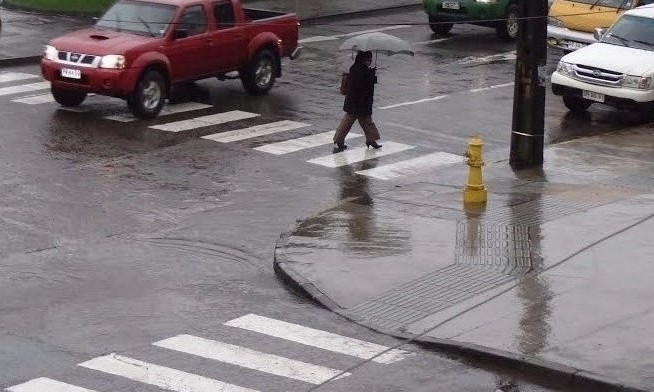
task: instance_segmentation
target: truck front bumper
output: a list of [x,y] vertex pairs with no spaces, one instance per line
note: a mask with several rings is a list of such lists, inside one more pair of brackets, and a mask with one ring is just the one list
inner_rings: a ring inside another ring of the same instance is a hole
[[569,29],[564,27],[559,27],[551,25],[547,25],[547,41],[550,46],[567,51],[573,51],[579,49],[597,41],[594,37],[592,33],[583,32]]
[[[54,87],[62,88],[77,91],[117,97],[122,98],[127,96],[133,89],[140,74],[141,69],[132,68],[120,69],[109,69],[90,67],[77,67],[49,60],[43,59],[41,63],[41,72],[44,78],[52,83]],[[68,78],[61,75],[62,68],[75,69],[81,70],[81,79],[76,79]]]
[[555,95],[572,95],[582,97],[584,91],[588,91],[604,95],[604,103],[611,106],[622,108],[632,108],[637,107],[654,102],[654,90],[639,90],[620,87],[610,87],[591,84],[574,79],[561,74],[556,70],[551,77],[552,91]]

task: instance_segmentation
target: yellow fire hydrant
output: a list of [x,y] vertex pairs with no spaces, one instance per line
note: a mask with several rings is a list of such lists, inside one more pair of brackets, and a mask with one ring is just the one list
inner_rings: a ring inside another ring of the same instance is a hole
[[487,200],[487,191],[482,179],[482,168],[484,164],[483,159],[483,141],[478,137],[473,137],[468,144],[468,149],[465,154],[469,168],[468,180],[463,193],[464,203],[485,203]]

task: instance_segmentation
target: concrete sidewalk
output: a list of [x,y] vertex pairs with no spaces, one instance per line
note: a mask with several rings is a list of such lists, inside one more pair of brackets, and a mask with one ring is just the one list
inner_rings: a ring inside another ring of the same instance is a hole
[[501,361],[522,371],[560,378],[561,382],[594,391],[615,390],[654,390],[654,213],[654,130],[644,127],[629,131],[573,141],[546,148],[544,170],[512,172],[506,160],[491,162],[484,169],[490,198],[485,208],[464,208],[461,194],[468,167],[456,164],[439,172],[426,173],[419,183],[391,183],[387,191],[373,196],[367,192],[367,178],[343,171],[343,194],[351,197],[301,222],[281,238],[275,250],[275,268],[280,276],[331,309],[356,322],[385,333],[433,345],[470,357]]

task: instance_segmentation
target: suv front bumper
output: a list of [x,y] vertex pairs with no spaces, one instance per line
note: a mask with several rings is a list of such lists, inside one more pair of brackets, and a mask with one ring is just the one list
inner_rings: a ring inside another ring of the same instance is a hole
[[573,30],[563,27],[559,27],[547,24],[547,41],[550,46],[567,51],[574,51],[597,41],[591,33],[584,32]]
[[552,91],[555,95],[572,95],[582,97],[585,90],[604,95],[605,99],[603,103],[612,106],[622,108],[631,108],[640,106],[646,104],[650,104],[654,102],[654,89],[646,90],[641,90],[619,87],[612,87],[596,85],[583,82],[563,75],[555,71],[552,75],[551,81]]

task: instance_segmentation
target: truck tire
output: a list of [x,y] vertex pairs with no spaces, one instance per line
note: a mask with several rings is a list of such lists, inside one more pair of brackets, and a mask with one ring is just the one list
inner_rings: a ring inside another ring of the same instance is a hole
[[150,70],[145,72],[139,80],[134,91],[127,97],[127,103],[130,110],[135,117],[143,119],[151,119],[156,117],[162,109],[165,104],[166,98],[166,89],[167,83],[165,77],[158,71]]
[[449,33],[453,27],[453,23],[448,23],[438,22],[433,16],[429,16],[429,25],[432,31],[437,34],[440,35],[444,35]]
[[64,89],[53,86],[51,86],[51,92],[56,102],[65,107],[72,107],[80,105],[85,99],[88,93]]
[[243,87],[250,95],[259,95],[267,93],[274,85],[277,72],[277,62],[276,55],[270,49],[263,49],[255,55],[252,61],[240,74]]
[[508,41],[516,40],[519,32],[519,24],[520,10],[517,4],[512,4],[507,7],[505,12],[504,19],[497,27],[497,33],[499,37]]
[[585,112],[589,108],[592,103],[592,101],[577,96],[571,95],[564,95],[563,98],[564,105],[573,113],[578,113]]

